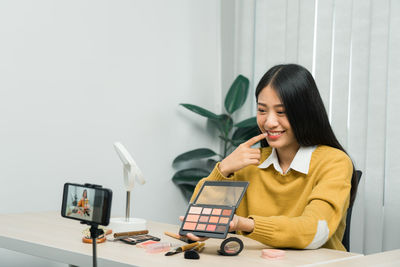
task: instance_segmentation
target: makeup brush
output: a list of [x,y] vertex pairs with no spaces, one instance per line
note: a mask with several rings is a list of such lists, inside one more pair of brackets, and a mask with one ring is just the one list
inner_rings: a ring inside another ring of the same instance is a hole
[[196,241],[191,240],[184,236],[179,235],[174,233],[168,232],[167,231],[163,233],[168,236],[182,241],[188,243],[193,243]]
[[193,249],[189,250],[184,252],[184,258],[187,259],[191,259],[195,260],[200,259],[200,256],[198,252]]
[[199,245],[191,249],[184,252],[184,258],[187,259],[199,259],[200,257],[199,253],[204,249],[205,243],[199,243]]
[[199,242],[195,242],[195,243],[188,244],[177,248],[173,250],[166,253],[165,256],[168,256],[172,255],[189,250],[199,245]]
[[202,252],[204,248],[205,244],[204,242],[200,242],[197,246],[192,249],[199,252]]
[[140,235],[148,234],[149,231],[147,230],[143,230],[139,231],[124,232],[120,232],[114,233],[114,238],[123,237],[127,237],[131,236]]

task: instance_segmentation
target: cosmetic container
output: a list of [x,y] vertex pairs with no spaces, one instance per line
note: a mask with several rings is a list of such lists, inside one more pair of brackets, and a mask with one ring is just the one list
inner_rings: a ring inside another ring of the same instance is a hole
[[262,250],[261,251],[261,257],[265,259],[275,259],[273,260],[283,259],[285,256],[285,252],[284,250],[272,249],[264,249]]
[[145,248],[147,253],[157,253],[169,251],[171,248],[171,244],[166,242],[162,242],[158,243],[152,244],[146,246]]

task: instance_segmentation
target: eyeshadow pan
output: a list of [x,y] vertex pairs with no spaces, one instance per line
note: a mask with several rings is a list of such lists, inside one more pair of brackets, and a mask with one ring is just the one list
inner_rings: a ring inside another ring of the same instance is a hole
[[222,210],[223,209],[220,209],[214,208],[212,212],[212,215],[220,215]]
[[204,208],[202,212],[202,214],[211,214],[212,209],[210,208]]
[[221,217],[219,221],[219,223],[223,224],[227,224],[229,221],[229,217]]
[[206,230],[209,231],[215,231],[216,227],[216,225],[210,224],[208,225],[207,226]]
[[215,231],[218,232],[225,232],[226,228],[226,226],[220,225],[217,226]]
[[201,216],[199,220],[201,222],[208,222],[209,216]]
[[224,209],[222,213],[223,216],[230,216],[231,214],[231,210],[229,209]]
[[197,222],[199,218],[199,215],[193,214],[188,214],[186,218],[186,221],[193,222]]
[[198,223],[189,222],[185,222],[183,228],[183,229],[188,230],[195,230],[196,224]]
[[194,207],[192,206],[189,211],[189,213],[194,214],[200,214],[202,210],[202,207]]
[[201,224],[199,223],[196,228],[196,230],[200,230],[201,231],[205,230],[206,226],[206,224]]
[[211,216],[209,220],[209,223],[218,223],[219,217],[217,216]]

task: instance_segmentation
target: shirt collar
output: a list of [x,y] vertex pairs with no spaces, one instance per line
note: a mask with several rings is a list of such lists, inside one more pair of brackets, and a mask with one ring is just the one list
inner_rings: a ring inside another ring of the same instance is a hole
[[[293,169],[299,172],[306,174],[308,174],[311,157],[313,152],[316,148],[318,146],[309,146],[307,147],[300,147],[286,172],[286,173],[291,169]],[[280,166],[276,150],[275,148],[272,148],[272,152],[267,159],[258,166],[258,168],[267,168],[272,164],[276,170],[282,174],[284,174]]]

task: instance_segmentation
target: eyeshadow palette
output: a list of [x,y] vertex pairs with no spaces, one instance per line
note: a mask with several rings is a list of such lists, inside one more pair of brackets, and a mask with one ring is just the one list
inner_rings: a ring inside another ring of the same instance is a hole
[[190,204],[187,211],[180,230],[180,235],[185,235],[188,233],[192,233],[198,236],[218,238],[226,238],[229,229],[229,225],[240,202],[248,186],[248,182],[235,182],[205,181],[193,203]]

